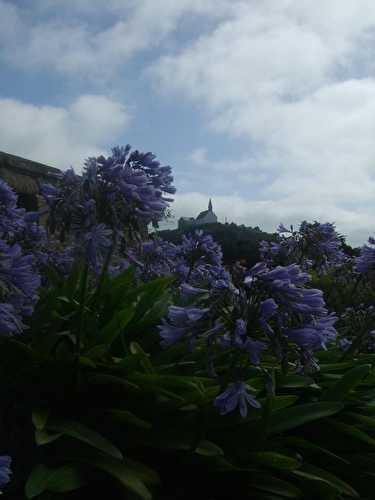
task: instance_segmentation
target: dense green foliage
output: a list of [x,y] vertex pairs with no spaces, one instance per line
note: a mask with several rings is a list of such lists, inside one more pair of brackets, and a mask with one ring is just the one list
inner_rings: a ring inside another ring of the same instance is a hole
[[[104,278],[99,288],[87,287],[87,275],[84,268],[77,267],[67,280],[50,275],[51,285],[43,294],[33,317],[26,343],[12,338],[1,341],[2,441],[14,458],[14,478],[7,491],[7,498],[22,498],[25,486],[26,498],[48,499],[104,497],[108,498],[203,499],[248,498],[281,500],[287,498],[325,499],[355,498],[370,499],[375,484],[373,470],[375,462],[375,355],[362,355],[352,359],[343,359],[343,352],[336,349],[320,354],[321,370],[311,377],[283,374],[272,356],[265,356],[261,367],[254,367],[248,383],[256,389],[263,410],[250,409],[246,420],[235,414],[220,416],[211,401],[220,391],[219,383],[206,376],[206,360],[204,344],[189,354],[180,344],[161,351],[155,326],[164,314],[172,295],[171,278],[163,278],[138,286],[132,268],[116,278]],[[272,373],[275,391],[267,394],[264,388],[264,368]],[[228,357],[224,353],[217,370],[219,374],[228,371]]]
[[[298,230],[278,227],[279,237],[261,244],[262,261],[249,268],[258,258],[258,242],[266,236],[258,230],[220,224],[209,228],[221,241],[229,263],[242,259],[247,261],[224,267],[220,245],[202,231],[186,236],[176,245],[158,238],[142,242],[138,226],[162,218],[170,199],[161,195],[174,192],[170,167],[161,167],[152,154],[133,153],[127,148],[115,148],[111,157],[90,160],[82,177],[69,170],[64,176],[60,187],[44,186],[44,194],[50,208],[48,234],[37,222],[39,214],[27,214],[18,208],[16,196],[4,182],[0,182],[0,447],[0,486],[8,498],[49,500],[87,498],[162,500],[215,500],[237,498],[280,500],[291,498],[339,500],[347,498],[372,499],[375,486],[375,326],[375,239],[371,238],[357,259],[351,259],[332,223],[303,222]],[[59,247],[52,234],[72,243],[72,248]]]
[[[202,229],[213,236],[214,239],[219,243],[223,250],[224,260],[225,264],[232,264],[237,261],[243,260],[248,265],[253,265],[260,260],[259,245],[261,241],[275,241],[275,234],[271,234],[263,231],[258,228],[247,227],[243,225],[215,223],[216,224],[207,224],[203,226],[196,226],[197,229]],[[170,241],[177,244],[181,239],[183,231],[177,229],[175,230],[169,230],[159,231],[158,234],[163,240]]]

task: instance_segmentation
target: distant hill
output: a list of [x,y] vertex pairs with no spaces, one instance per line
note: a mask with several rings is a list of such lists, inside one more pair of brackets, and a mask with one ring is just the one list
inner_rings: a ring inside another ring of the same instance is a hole
[[182,234],[187,234],[197,229],[202,229],[205,233],[210,234],[221,246],[223,251],[225,264],[231,264],[237,261],[242,260],[246,261],[247,265],[252,265],[259,261],[259,244],[262,240],[273,241],[276,239],[276,234],[272,234],[261,231],[259,227],[252,228],[241,225],[240,226],[233,223],[227,224],[217,223],[213,223],[182,230],[180,229],[158,231],[158,235],[165,240],[177,243],[181,241]]

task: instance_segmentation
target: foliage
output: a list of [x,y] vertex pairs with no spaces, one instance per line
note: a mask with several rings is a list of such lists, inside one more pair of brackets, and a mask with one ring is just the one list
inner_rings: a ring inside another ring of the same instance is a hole
[[[202,230],[210,234],[221,247],[223,252],[224,264],[231,265],[238,261],[242,261],[248,266],[255,265],[260,259],[259,245],[261,241],[275,241],[276,235],[262,231],[257,227],[253,228],[242,225],[237,225],[234,223],[215,223],[207,225],[196,226],[198,230]],[[183,234],[187,234],[189,231],[184,232],[179,229],[171,230],[158,231],[158,236],[162,239],[177,244],[181,239]]]
[[[151,154],[131,153],[129,148],[116,148],[110,158],[90,159],[83,177],[67,172],[59,189],[47,187],[43,191],[50,205],[49,231],[52,242],[38,225],[37,217],[18,210],[14,193],[0,184],[1,246],[0,276],[2,285],[0,367],[1,410],[0,415],[0,487],[6,489],[7,498],[68,499],[96,497],[141,499],[213,499],[244,498],[278,500],[293,498],[339,500],[346,498],[371,499],[374,486],[375,441],[374,294],[372,249],[367,245],[356,259],[344,254],[343,242],[331,224],[305,223],[278,242],[278,252],[264,252],[264,260],[252,266],[234,265],[230,271],[225,267],[221,248],[212,237],[199,231],[173,243],[156,239],[141,243],[141,233],[135,239],[139,244],[130,248],[126,230],[139,231],[141,222],[157,222],[167,208],[161,192],[172,192],[170,168],[160,166]],[[70,242],[71,248],[58,248],[54,234]],[[5,316],[13,313],[16,323]]]

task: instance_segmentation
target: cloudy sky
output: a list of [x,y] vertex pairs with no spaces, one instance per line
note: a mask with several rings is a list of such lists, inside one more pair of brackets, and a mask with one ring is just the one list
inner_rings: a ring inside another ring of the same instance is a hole
[[113,145],[129,143],[137,149],[154,152],[162,162],[173,166],[178,193],[174,205],[175,220],[181,215],[192,216],[205,209],[210,195],[219,218],[273,230],[279,222],[296,223],[303,219],[336,222],[339,231],[347,236],[352,244],[362,244],[370,233],[375,235],[375,0],[97,0],[0,0],[0,149],[64,169],[72,165],[79,170],[85,157],[108,152]]

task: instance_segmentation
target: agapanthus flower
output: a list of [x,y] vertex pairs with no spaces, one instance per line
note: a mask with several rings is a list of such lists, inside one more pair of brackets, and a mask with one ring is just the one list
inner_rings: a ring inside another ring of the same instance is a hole
[[168,312],[168,321],[165,319],[162,320],[162,324],[158,327],[160,331],[160,335],[162,339],[161,344],[164,347],[172,345],[181,340],[188,340],[191,346],[197,334],[203,333],[201,321],[209,309],[208,308],[188,307],[170,306]]
[[[22,317],[31,315],[33,308],[38,297],[37,292],[40,285],[40,276],[34,269],[34,261],[32,255],[23,255],[21,247],[17,244],[9,245],[4,241],[0,239],[0,299],[2,303],[2,333],[17,334],[22,326]],[[8,332],[6,326],[6,325],[8,325]]]
[[4,455],[0,457],[0,488],[2,488],[10,482],[10,477],[12,472],[11,470],[11,466],[12,460],[10,456]]
[[221,394],[215,398],[214,405],[220,410],[220,414],[224,415],[233,411],[238,407],[241,415],[243,418],[247,418],[248,409],[248,405],[258,409],[262,406],[249,391],[249,387],[243,382],[237,382],[228,388]]
[[343,239],[336,231],[334,224],[330,223],[320,223],[318,222],[310,223],[303,221],[298,230],[288,229],[281,223],[277,229],[279,236],[276,242],[269,243],[261,242],[260,252],[263,260],[270,262],[275,260],[281,263],[286,264],[293,262],[297,262],[305,269],[313,268],[323,273],[330,268],[340,266],[347,260],[343,248]]
[[364,274],[369,273],[373,273],[375,270],[375,238],[370,237],[368,241],[368,245],[364,245],[361,250],[360,256],[355,259],[355,270],[359,273]]
[[0,335],[6,335],[21,334],[25,326],[22,322],[13,305],[6,303],[0,303]]
[[112,237],[112,230],[111,230],[103,224],[99,224],[93,227],[85,236],[84,240],[85,242],[85,246],[86,254],[88,261],[96,273],[99,269],[102,263],[105,256],[109,250],[111,246],[112,242],[111,235]]
[[339,339],[337,342],[338,347],[344,351],[346,351],[351,347],[352,343],[352,341],[346,338],[341,338],[343,339]]
[[25,226],[25,219],[24,221],[25,210],[17,207],[17,194],[11,189],[7,183],[0,179],[0,238],[7,238],[12,240],[16,234],[23,230]]
[[152,239],[142,243],[137,252],[136,252],[134,248],[128,250],[127,255],[129,262],[136,266],[140,278],[144,281],[148,281],[159,277],[175,275],[176,268],[179,261],[176,261],[177,246],[172,243],[158,239]]
[[273,298],[269,298],[260,302],[260,307],[259,322],[262,328],[267,335],[274,336],[274,331],[269,321],[278,311],[279,307]]
[[208,293],[208,289],[198,288],[191,285],[187,283],[183,283],[180,287],[180,291],[183,296],[189,297],[193,297]]
[[323,349],[327,349],[327,345],[335,340],[337,335],[337,331],[333,325],[338,319],[335,314],[331,314],[324,317],[314,319],[307,324],[300,328],[294,328],[287,331],[287,337],[301,347],[310,351],[315,351]]

